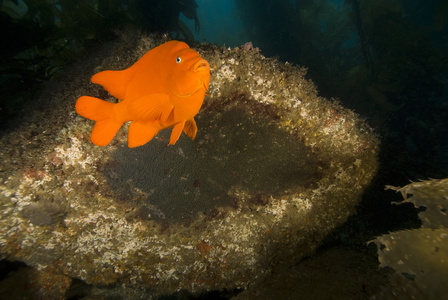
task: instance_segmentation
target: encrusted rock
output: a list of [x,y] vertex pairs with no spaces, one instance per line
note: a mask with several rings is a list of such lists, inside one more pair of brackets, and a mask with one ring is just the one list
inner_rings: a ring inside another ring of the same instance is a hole
[[[157,294],[167,294],[182,290],[199,293],[209,290],[244,288],[267,276],[272,268],[295,261],[312,252],[326,235],[344,222],[354,209],[377,168],[378,141],[368,126],[353,112],[332,101],[319,97],[313,84],[304,78],[306,69],[263,57],[256,49],[229,49],[205,44],[195,48],[211,65],[210,93],[197,117],[198,133],[194,142],[184,136],[173,146],[167,147],[169,132],[164,131],[145,146],[134,149],[126,147],[126,128],[121,130],[110,146],[98,147],[91,144],[89,137],[93,123],[74,113],[75,100],[82,95],[90,95],[114,101],[101,87],[89,83],[90,77],[102,69],[125,69],[150,49],[166,40],[125,35],[120,40],[80,63],[38,99],[34,113],[19,126],[4,134],[0,142],[1,179],[0,198],[2,209],[0,224],[0,251],[3,258],[22,261],[40,269],[56,265],[54,272],[98,286],[110,285],[145,289]],[[46,207],[36,201],[52,194],[63,197],[64,214],[36,214]]]

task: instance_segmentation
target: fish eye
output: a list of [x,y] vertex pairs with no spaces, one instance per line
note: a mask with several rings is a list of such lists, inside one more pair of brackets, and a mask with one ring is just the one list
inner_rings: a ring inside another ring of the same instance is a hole
[[182,61],[181,57],[177,57],[176,59],[176,63],[180,63]]

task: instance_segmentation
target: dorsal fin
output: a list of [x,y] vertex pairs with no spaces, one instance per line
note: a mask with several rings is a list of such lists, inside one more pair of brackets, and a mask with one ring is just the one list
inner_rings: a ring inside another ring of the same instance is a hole
[[112,71],[108,70],[106,71],[100,72],[94,75],[91,80],[93,84],[94,83],[102,85],[111,95],[118,99],[123,100],[126,94],[127,88],[129,83],[132,78],[132,71],[127,69],[122,71]]

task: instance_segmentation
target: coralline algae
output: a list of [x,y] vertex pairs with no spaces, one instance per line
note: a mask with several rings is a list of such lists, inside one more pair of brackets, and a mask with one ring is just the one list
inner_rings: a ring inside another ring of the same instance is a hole
[[[0,223],[0,251],[3,258],[22,261],[48,274],[80,279],[95,286],[114,285],[115,289],[149,291],[153,294],[169,294],[181,290],[197,293],[217,289],[243,289],[265,278],[273,268],[294,262],[311,253],[328,233],[344,222],[354,209],[377,168],[378,141],[368,126],[356,114],[333,101],[319,97],[313,84],[305,78],[305,69],[262,56],[257,50],[238,48],[229,49],[205,44],[195,48],[211,65],[210,93],[197,117],[198,135],[194,141],[182,137],[175,146],[166,147],[168,132],[161,133],[145,147],[134,149],[126,148],[126,130],[120,130],[110,147],[93,146],[89,140],[92,123],[74,114],[74,103],[79,95],[90,95],[105,99],[109,97],[100,87],[89,83],[90,76],[102,69],[125,69],[147,51],[166,40],[124,35],[120,41],[106,46],[102,51],[77,65],[56,85],[50,88],[36,102],[40,107],[20,126],[4,134],[1,140],[1,172],[0,201],[2,208]],[[48,195],[57,195],[66,211],[55,218],[37,218],[30,208],[52,207],[44,202]]]

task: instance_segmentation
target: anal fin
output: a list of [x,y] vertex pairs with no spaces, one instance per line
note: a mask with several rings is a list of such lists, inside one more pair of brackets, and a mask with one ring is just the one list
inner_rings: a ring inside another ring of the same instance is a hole
[[136,121],[132,121],[129,127],[128,134],[128,147],[132,148],[144,145],[148,142],[158,133],[161,128],[157,122],[151,122],[145,123]]
[[91,134],[91,138],[92,143],[98,146],[105,146],[109,144],[116,134],[122,125],[122,122],[112,121],[114,120],[109,119],[105,120],[97,121],[94,126]]

